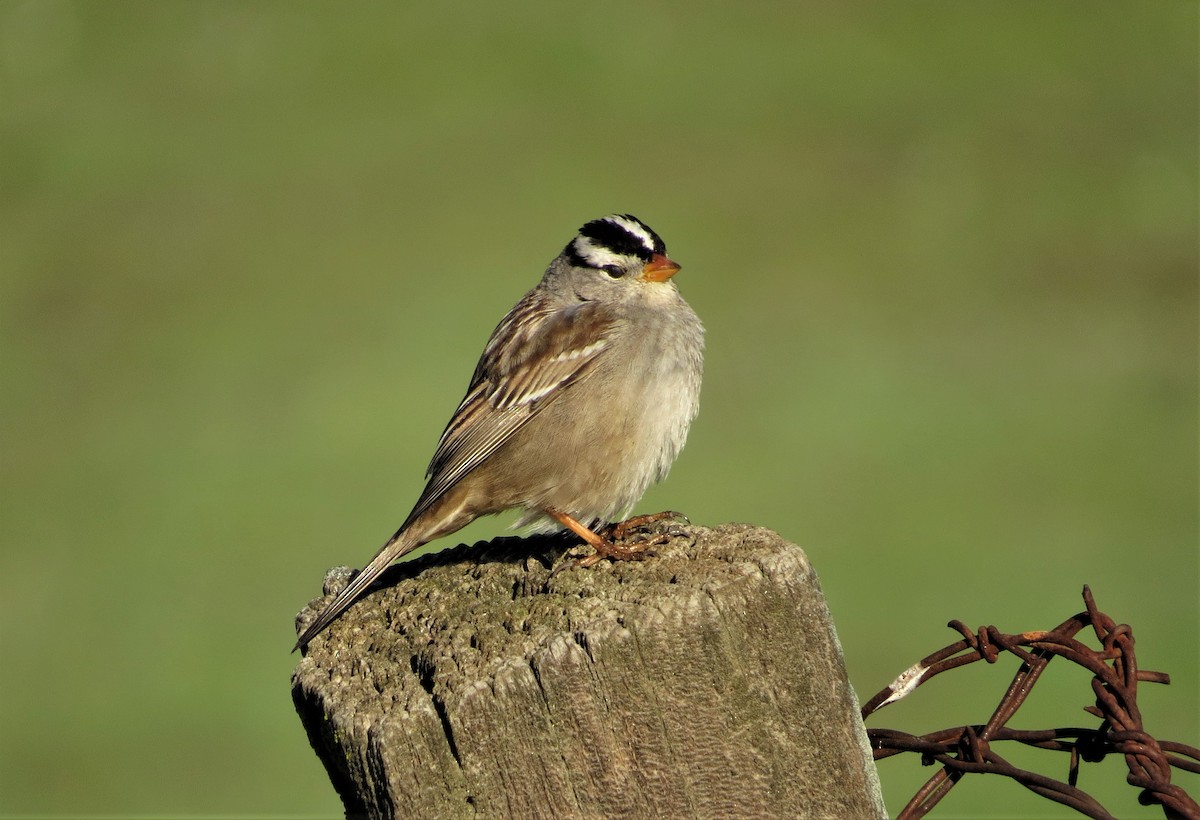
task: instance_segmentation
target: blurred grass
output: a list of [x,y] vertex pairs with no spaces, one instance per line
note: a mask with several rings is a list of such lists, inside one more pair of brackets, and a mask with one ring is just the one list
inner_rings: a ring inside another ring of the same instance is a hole
[[[1079,587],[1090,582],[1102,608],[1136,628],[1142,665],[1171,672],[1172,686],[1142,688],[1149,732],[1196,744],[1200,589],[1197,535],[1197,12],[1194,3],[969,5],[926,2],[883,6],[702,3],[408,7],[319,3],[84,3],[0,0],[0,456],[2,463],[0,813],[338,814],[339,805],[289,706],[291,620],[332,564],[360,565],[409,510],[431,450],[491,327],[584,220],[619,209],[649,221],[684,265],[679,284],[710,330],[703,412],[674,474],[641,507],[683,509],[704,524],[736,519],[770,525],[806,548],[822,576],[860,696],[867,697],[919,657],[954,638],[942,625],[952,617],[1014,630],[1051,627],[1080,608]],[[922,730],[985,719],[1012,671],[987,667],[942,680],[874,722]],[[1074,816],[1007,783],[966,780],[944,804],[947,816]],[[1085,724],[1086,679],[1052,669],[1016,722],[1028,727]],[[1149,816],[1113,760],[1081,782],[1120,817]],[[893,812],[929,773],[908,759],[881,765]],[[508,517],[473,524],[464,541],[501,534]]]

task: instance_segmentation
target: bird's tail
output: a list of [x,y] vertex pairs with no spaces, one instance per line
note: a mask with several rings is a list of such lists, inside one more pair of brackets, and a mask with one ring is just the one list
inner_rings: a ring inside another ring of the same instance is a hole
[[429,541],[413,531],[415,528],[404,527],[388,540],[365,568],[360,571],[342,591],[338,593],[313,622],[302,633],[292,651],[305,646],[355,602],[362,592],[366,590],[393,561]]

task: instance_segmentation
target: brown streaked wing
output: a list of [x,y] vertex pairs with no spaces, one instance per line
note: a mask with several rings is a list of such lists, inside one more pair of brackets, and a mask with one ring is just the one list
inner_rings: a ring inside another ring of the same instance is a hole
[[428,470],[430,480],[408,520],[417,517],[463,477],[490,456],[566,387],[586,372],[607,346],[608,332],[615,320],[609,310],[596,302],[582,302],[556,310],[543,304],[537,290],[527,295],[499,325],[486,346],[465,397],[443,433]]

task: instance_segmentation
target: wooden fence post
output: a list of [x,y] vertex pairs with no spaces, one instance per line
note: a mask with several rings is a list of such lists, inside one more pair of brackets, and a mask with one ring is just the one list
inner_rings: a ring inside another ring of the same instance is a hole
[[[671,540],[645,560],[550,572],[568,542],[556,537],[506,538],[431,555],[392,568],[367,596],[311,644],[293,675],[293,700],[314,747],[351,817],[886,817],[877,776],[833,626],[815,574],[802,550],[768,530],[746,524],[715,527],[673,526]],[[326,575],[326,594],[342,587],[350,572],[341,568]],[[297,616],[298,628],[309,622],[327,598],[321,598]]]

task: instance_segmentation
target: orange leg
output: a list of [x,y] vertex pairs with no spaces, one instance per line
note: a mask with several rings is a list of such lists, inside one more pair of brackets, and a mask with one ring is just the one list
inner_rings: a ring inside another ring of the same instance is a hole
[[592,546],[595,552],[578,562],[578,566],[590,567],[604,558],[616,560],[638,560],[646,548],[653,545],[649,542],[628,547],[618,545],[596,533],[565,513],[552,509],[546,509],[546,513]]

